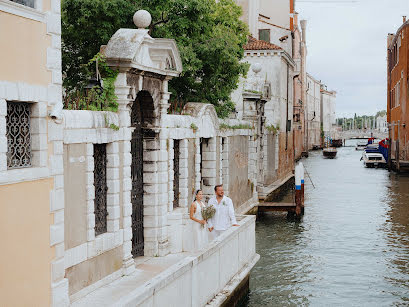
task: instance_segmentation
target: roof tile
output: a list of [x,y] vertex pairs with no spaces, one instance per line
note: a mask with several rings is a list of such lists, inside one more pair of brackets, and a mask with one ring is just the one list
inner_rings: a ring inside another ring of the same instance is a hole
[[244,50],[282,50],[282,48],[274,44],[259,40],[258,40],[255,38],[250,36],[247,44],[243,46]]

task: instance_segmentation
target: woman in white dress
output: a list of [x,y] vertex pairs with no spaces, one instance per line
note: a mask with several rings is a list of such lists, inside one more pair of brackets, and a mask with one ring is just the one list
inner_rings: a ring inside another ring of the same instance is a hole
[[190,209],[190,218],[193,222],[192,229],[193,227],[193,239],[192,246],[195,251],[199,250],[203,248],[207,245],[208,241],[208,237],[206,224],[206,220],[203,219],[202,214],[202,210],[206,205],[202,202],[203,194],[201,190],[197,190],[195,196],[195,201],[191,204]]

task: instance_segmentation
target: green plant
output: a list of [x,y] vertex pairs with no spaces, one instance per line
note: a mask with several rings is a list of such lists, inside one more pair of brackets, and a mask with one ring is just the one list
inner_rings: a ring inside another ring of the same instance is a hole
[[231,130],[240,129],[253,129],[255,128],[248,124],[231,125],[229,125],[227,124],[223,123],[219,125],[220,130],[224,130],[233,129]]
[[277,134],[277,133],[279,130],[279,125],[275,126],[272,124],[270,125],[268,125],[264,128],[270,132],[274,133],[272,134]]
[[119,129],[119,126],[116,125],[112,123],[109,125],[110,128],[116,131],[120,130]]
[[194,131],[192,132],[196,132],[198,129],[198,127],[193,123],[191,123],[190,128]]
[[104,118],[105,126],[110,128],[116,131],[118,131],[120,129],[119,126],[115,125],[117,124],[111,123],[110,123],[108,118],[107,113],[102,114],[104,115]]
[[111,111],[116,112],[118,108],[117,98],[115,94],[115,81],[118,75],[118,71],[113,70],[107,65],[104,57],[101,53],[97,53],[89,62],[84,69],[85,75],[89,79],[95,75],[95,67],[97,66],[102,78],[102,88],[95,86],[89,90],[85,90],[85,83],[79,83],[78,88],[71,91],[67,90],[64,99],[64,105],[66,109],[102,111]]

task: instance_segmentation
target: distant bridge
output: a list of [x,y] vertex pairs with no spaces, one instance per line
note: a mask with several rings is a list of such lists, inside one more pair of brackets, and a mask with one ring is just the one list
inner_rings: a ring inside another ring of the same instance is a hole
[[373,129],[356,129],[354,130],[348,130],[340,132],[338,132],[339,137],[343,139],[366,139],[372,137],[379,139],[384,139],[388,137],[388,133],[380,132],[379,130]]

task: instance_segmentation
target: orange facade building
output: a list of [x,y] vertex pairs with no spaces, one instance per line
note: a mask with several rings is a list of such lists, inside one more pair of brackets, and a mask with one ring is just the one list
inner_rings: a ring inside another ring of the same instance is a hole
[[409,160],[409,127],[406,126],[409,124],[409,110],[408,81],[409,75],[408,71],[409,57],[409,23],[404,16],[404,21],[402,25],[395,34],[388,34],[388,54],[387,85],[388,89],[387,94],[387,118],[389,125],[389,136],[391,140],[391,165],[396,165],[399,170],[399,162],[404,163]]

